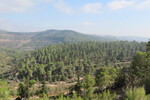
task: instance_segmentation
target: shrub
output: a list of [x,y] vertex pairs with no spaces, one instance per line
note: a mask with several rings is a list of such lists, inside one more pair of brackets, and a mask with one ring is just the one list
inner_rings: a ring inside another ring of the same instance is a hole
[[126,96],[128,97],[124,100],[150,100],[150,98],[147,94],[146,96],[146,93],[143,87],[139,88],[128,89],[126,92]]

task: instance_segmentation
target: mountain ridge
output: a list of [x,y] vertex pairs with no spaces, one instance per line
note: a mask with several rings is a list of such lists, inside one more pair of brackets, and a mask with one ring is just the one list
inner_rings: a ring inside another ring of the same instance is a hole
[[53,29],[51,30],[42,31],[36,32],[16,32],[4,31],[0,31],[0,47],[10,48],[21,49],[28,49],[30,50],[43,47],[49,45],[60,43],[73,43],[85,41],[102,41],[104,42],[109,41],[113,41],[117,39],[111,38],[104,38],[100,36],[90,35],[85,34],[81,33],[71,30],[57,30]]
[[123,36],[117,36],[103,35],[105,36],[91,35],[82,33],[72,30],[62,30],[50,29],[48,30],[36,32],[13,32],[5,30],[0,30],[0,47],[8,48],[19,49],[27,50],[31,50],[39,48],[50,45],[61,43],[74,43],[86,41],[97,41],[101,42],[118,41],[122,41],[120,40],[127,41],[133,41],[146,42],[150,39],[148,38],[135,37]]

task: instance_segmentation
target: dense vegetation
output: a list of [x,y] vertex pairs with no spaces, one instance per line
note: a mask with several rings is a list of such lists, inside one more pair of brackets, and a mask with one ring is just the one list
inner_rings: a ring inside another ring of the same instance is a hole
[[21,59],[19,58],[25,54],[21,51],[9,49],[4,48],[0,48],[0,78],[3,78],[7,76],[10,76],[10,74],[15,67],[14,67],[16,63],[16,60],[19,59]]
[[77,76],[78,75],[81,77],[87,74],[93,74],[96,70],[97,69],[103,66],[119,66],[123,64],[129,64],[133,55],[134,55],[136,51],[145,51],[146,48],[145,43],[129,42],[123,41],[119,41],[121,42],[104,42],[106,43],[98,42],[82,42],[75,44],[62,44],[53,46],[45,47],[36,51],[32,52],[25,57],[25,58],[20,60],[18,71],[17,69],[18,78],[21,79],[32,79],[42,81],[44,76],[46,81],[52,82],[59,81],[66,81],[72,79],[74,80]]
[[[107,42],[87,42],[71,43],[59,44],[45,47],[31,52],[21,56],[17,56],[22,54],[16,51],[11,53],[6,51],[7,56],[11,57],[14,60],[8,60],[14,64],[9,71],[10,73],[12,70],[11,78],[7,78],[9,81],[5,80],[0,81],[0,99],[5,100],[9,100],[10,96],[20,96],[16,99],[19,100],[22,98],[32,100],[150,100],[149,92],[150,93],[149,81],[150,82],[149,76],[150,68],[150,42],[146,43],[130,42],[125,41]],[[58,82],[65,82],[65,84],[59,86],[58,84],[56,89],[49,84],[55,85]],[[13,78],[13,82],[9,80]],[[68,83],[72,85],[64,85]],[[40,96],[38,98],[33,96]],[[14,81],[16,78],[17,82]]]

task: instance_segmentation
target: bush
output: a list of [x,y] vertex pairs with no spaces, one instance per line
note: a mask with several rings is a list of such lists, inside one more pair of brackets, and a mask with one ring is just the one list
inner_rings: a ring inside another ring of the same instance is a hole
[[6,81],[4,81],[0,80],[0,100],[8,100],[8,99],[10,96],[10,90]]
[[143,87],[141,88],[137,88],[129,89],[126,91],[126,95],[128,97],[124,100],[150,100],[150,98],[147,94],[146,96],[146,93]]
[[92,100],[113,100],[117,98],[115,97],[117,97],[115,93],[111,94],[110,91],[105,91],[101,94],[100,94],[93,96],[96,97]]

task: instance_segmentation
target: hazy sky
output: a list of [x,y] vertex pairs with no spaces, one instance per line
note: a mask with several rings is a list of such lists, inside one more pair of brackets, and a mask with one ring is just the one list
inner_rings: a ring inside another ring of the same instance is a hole
[[90,34],[105,35],[120,35],[137,36],[150,37],[150,0],[0,0],[0,29],[2,29],[12,31],[40,31],[50,29],[66,29],[78,31],[84,33]]

